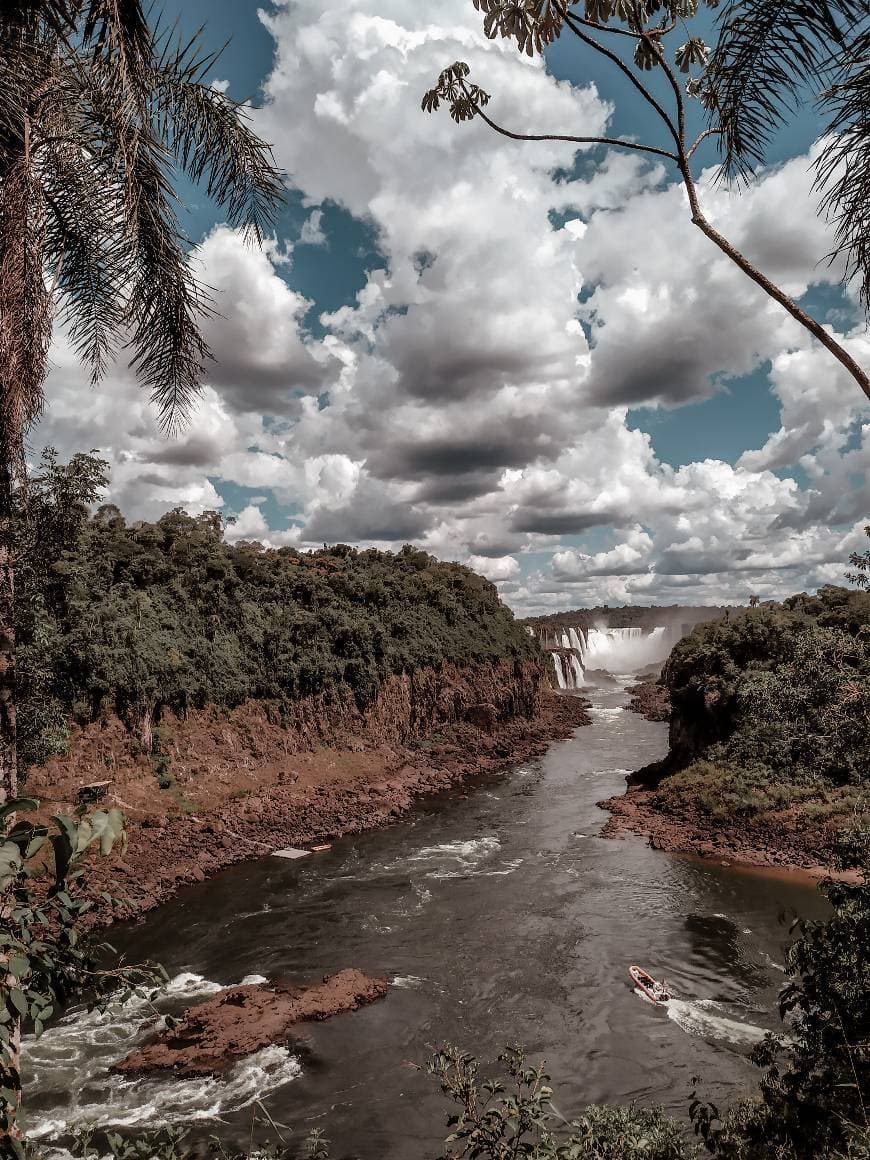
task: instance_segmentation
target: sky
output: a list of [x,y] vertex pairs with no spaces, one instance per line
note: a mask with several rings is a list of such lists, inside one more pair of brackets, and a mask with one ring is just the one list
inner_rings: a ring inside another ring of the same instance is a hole
[[[261,7],[246,0],[169,0],[164,15],[214,48],[229,41],[211,79],[243,102],[287,175],[288,201],[263,251],[247,246],[200,190],[180,182],[181,213],[199,274],[215,293],[219,313],[204,326],[215,358],[188,428],[171,440],[159,431],[149,401],[121,360],[94,391],[60,328],[53,344],[47,411],[31,442],[64,453],[98,448],[111,465],[110,495],[130,519],[154,519],[175,506],[232,516],[226,536],[306,549],[336,542],[396,549],[407,541],[475,568],[495,582],[504,600],[522,615],[590,605],[746,602],[840,582],[870,514],[870,409],[841,366],[692,227],[683,190],[666,168],[627,151],[507,142],[478,122],[456,126],[445,112],[430,118],[419,105],[442,67],[463,58],[494,99],[489,111],[505,125],[526,131],[621,136],[661,144],[661,129],[615,70],[565,39],[542,60],[520,57],[508,43],[486,41],[472,0],[290,0]],[[715,180],[716,149],[707,142],[697,154],[702,203],[716,226],[836,333],[861,363],[870,363],[870,342],[852,288],[826,260],[833,234],[819,213],[811,166],[821,125],[809,104],[773,141],[768,166],[746,190],[729,189]]]

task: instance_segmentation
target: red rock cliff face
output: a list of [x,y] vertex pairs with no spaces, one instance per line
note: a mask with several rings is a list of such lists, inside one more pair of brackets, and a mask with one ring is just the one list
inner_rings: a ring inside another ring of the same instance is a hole
[[542,666],[535,662],[503,662],[462,667],[445,665],[390,678],[370,705],[360,712],[349,688],[283,705],[250,702],[231,710],[214,707],[190,711],[181,719],[166,711],[154,725],[152,753],[143,753],[140,738],[114,716],[72,730],[69,753],[27,773],[27,793],[70,801],[81,784],[109,780],[119,792],[145,778],[150,788],[156,777],[183,787],[193,781],[207,780],[212,786],[245,787],[246,782],[295,781],[300,776],[296,756],[326,749],[356,753],[417,742],[442,727],[474,719],[504,724],[518,717],[536,718],[548,687]]

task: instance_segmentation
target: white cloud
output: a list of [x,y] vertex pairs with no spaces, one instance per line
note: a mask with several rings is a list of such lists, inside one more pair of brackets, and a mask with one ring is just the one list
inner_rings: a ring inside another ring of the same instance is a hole
[[[101,392],[90,393],[61,336],[54,348],[49,411],[37,438],[66,450],[100,445],[113,465],[113,496],[131,515],[151,517],[174,505],[221,506],[213,481],[229,481],[295,506],[302,528],[269,529],[260,494],[239,513],[230,538],[308,545],[338,539],[396,545],[410,538],[446,558],[464,560],[498,583],[503,596],[521,610],[624,600],[713,600],[744,595],[748,584],[765,596],[829,580],[860,540],[861,509],[869,511],[870,439],[857,389],[838,365],[692,226],[682,190],[634,155],[612,153],[590,177],[555,180],[553,169],[571,167],[572,146],[505,142],[478,123],[460,126],[419,112],[419,99],[444,65],[465,58],[494,97],[492,111],[505,124],[594,133],[604,130],[610,111],[592,87],[573,88],[481,33],[480,16],[466,0],[445,0],[435,9],[416,0],[359,0],[340,9],[324,0],[295,0],[263,18],[276,39],[276,61],[257,120],[311,211],[298,242],[323,245],[321,204],[331,199],[374,227],[382,257],[352,304],[318,318],[326,336],[313,338],[308,323],[319,307],[283,281],[291,249],[277,241],[258,252],[225,226],[210,232],[197,258],[204,280],[217,289],[220,313],[206,328],[218,361],[183,440],[166,444],[128,372],[119,367]],[[657,461],[649,436],[626,425],[627,404],[675,405],[709,396],[722,376],[742,375],[766,360],[781,409],[781,429],[733,465],[704,459],[676,469]],[[701,195],[713,221],[794,293],[834,275],[818,262],[831,245],[814,209],[807,158],[797,158],[739,197],[703,178]],[[798,463],[810,482],[807,488],[774,472]],[[856,356],[870,362],[866,335],[847,338]],[[593,528],[596,549],[576,546]],[[591,327],[590,351],[579,319]],[[552,213],[567,224],[550,229]]]

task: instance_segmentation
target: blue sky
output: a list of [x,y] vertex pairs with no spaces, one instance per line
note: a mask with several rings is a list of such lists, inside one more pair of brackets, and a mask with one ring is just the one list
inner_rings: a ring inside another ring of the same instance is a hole
[[[291,179],[287,202],[265,255],[245,248],[199,190],[180,183],[184,223],[221,308],[207,335],[217,358],[189,435],[168,450],[126,369],[119,365],[115,387],[129,407],[81,406],[79,375],[63,347],[55,351],[55,396],[43,436],[62,447],[100,444],[113,466],[113,495],[130,514],[154,518],[170,506],[213,507],[238,518],[230,534],[304,546],[337,539],[396,547],[407,538],[484,571],[521,612],[598,602],[744,599],[750,588],[772,596],[838,579],[868,506],[866,410],[833,363],[692,228],[673,177],[616,150],[574,155],[569,146],[521,146],[419,111],[419,99],[440,68],[462,55],[494,97],[493,114],[511,128],[607,133],[661,144],[663,129],[615,68],[564,38],[548,51],[546,73],[482,38],[471,0],[357,0],[341,11],[329,0],[298,0],[268,8],[225,0],[169,0],[163,11],[188,36],[201,25],[208,48],[229,42],[212,78],[254,106],[254,117]],[[744,194],[705,184],[701,197],[716,224],[861,353],[855,306],[822,262],[832,236],[817,214],[807,153],[822,127],[809,102],[772,141],[769,170]],[[699,152],[699,168],[716,164],[709,142]]]

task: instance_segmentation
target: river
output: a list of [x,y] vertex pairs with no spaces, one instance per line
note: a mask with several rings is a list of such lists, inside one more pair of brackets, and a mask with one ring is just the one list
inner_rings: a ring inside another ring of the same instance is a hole
[[[252,975],[306,981],[351,965],[394,981],[386,999],[361,1011],[306,1027],[298,1047],[267,1049],[235,1069],[226,1082],[106,1079],[106,1067],[141,1039],[150,1008],[136,999],[106,1015],[69,1015],[25,1051],[30,1129],[48,1141],[73,1119],[145,1130],[166,1122],[189,1123],[195,1138],[216,1135],[234,1146],[249,1142],[258,1099],[294,1141],[319,1126],[332,1141],[332,1156],[380,1160],[420,1160],[438,1155],[448,1109],[434,1080],[417,1070],[433,1044],[451,1040],[489,1063],[506,1044],[520,1041],[552,1070],[558,1107],[567,1117],[596,1101],[658,1102],[683,1115],[697,1074],[704,1094],[722,1104],[753,1087],[754,1069],[746,1057],[765,1027],[776,1027],[774,1011],[790,917],[821,915],[824,901],[806,884],[656,852],[640,840],[605,841],[598,836],[606,816],[595,803],[622,790],[626,773],[664,754],[667,729],[626,710],[621,688],[593,694],[592,724],[510,773],[436,800],[393,827],[341,840],[330,851],[295,863],[271,857],[239,866],[185,892],[138,923],[112,930],[112,942],[128,959],[159,958],[173,979],[156,1003],[161,1010],[179,1009],[194,996]],[[625,972],[633,962],[669,979],[678,997],[665,1009],[638,998]]]

